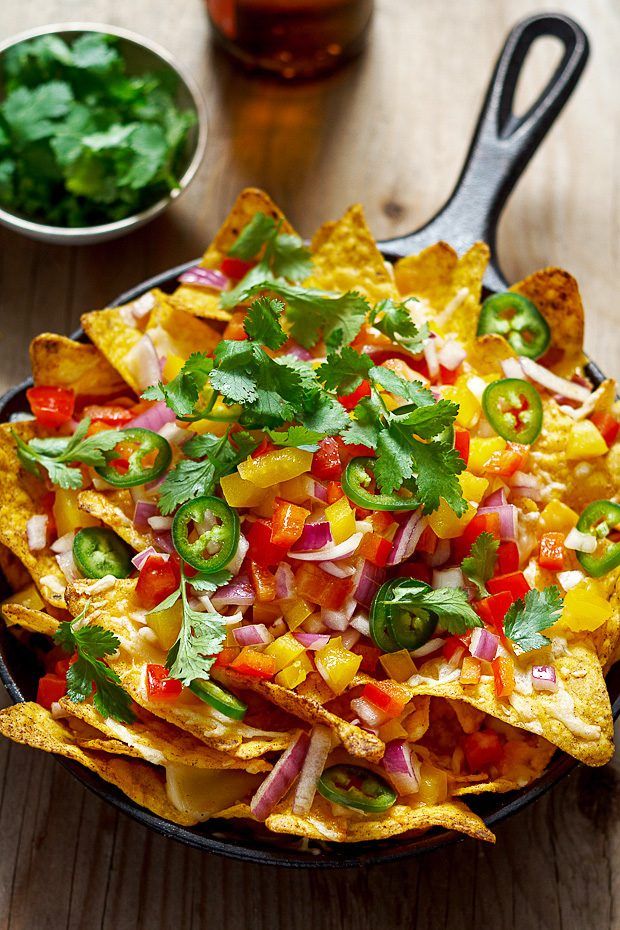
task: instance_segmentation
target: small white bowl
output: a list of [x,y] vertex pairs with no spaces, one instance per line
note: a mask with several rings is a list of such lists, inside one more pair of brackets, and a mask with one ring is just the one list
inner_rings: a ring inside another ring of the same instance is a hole
[[68,40],[76,33],[97,32],[111,35],[119,38],[119,50],[127,62],[129,72],[138,74],[151,70],[171,69],[178,76],[177,103],[181,108],[194,111],[197,123],[189,131],[182,175],[177,186],[170,193],[139,213],[113,222],[85,227],[67,227],[42,224],[0,208],[0,224],[34,239],[60,244],[90,244],[115,238],[142,226],[160,214],[185,191],[195,175],[205,153],[207,137],[207,112],[201,93],[190,74],[174,60],[170,53],[154,42],[123,28],[99,24],[72,22],[49,25],[21,33],[0,44],[0,58],[10,48],[24,41],[52,33]]

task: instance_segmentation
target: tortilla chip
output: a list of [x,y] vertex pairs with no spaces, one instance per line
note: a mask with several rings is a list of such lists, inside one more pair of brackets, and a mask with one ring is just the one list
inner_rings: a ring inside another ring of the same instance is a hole
[[34,381],[35,385],[53,386],[73,389],[77,397],[109,398],[117,396],[127,391],[127,385],[96,346],[78,342],[61,335],[42,333],[34,338],[30,345],[30,356]]
[[495,375],[501,378],[505,377],[500,363],[509,358],[517,358],[516,354],[506,340],[498,334],[487,334],[475,338],[468,346],[468,354],[467,361],[471,366],[474,373],[481,376]]
[[45,484],[21,469],[11,431],[15,430],[25,442],[39,433],[32,421],[13,424],[1,424],[0,429],[0,471],[2,478],[0,485],[0,542],[10,549],[23,565],[34,581],[45,601],[57,607],[65,607],[64,590],[67,581],[56,560],[48,549],[35,552],[30,551],[27,540],[26,526],[30,518],[42,512],[41,499],[46,493]]
[[269,771],[272,766],[262,759],[248,761],[240,760],[223,752],[210,748],[193,736],[142,708],[133,708],[137,718],[131,723],[121,724],[111,719],[104,719],[90,702],[75,703],[67,698],[61,698],[60,706],[73,717],[78,718],[115,741],[128,745],[136,756],[157,765],[177,764],[204,769],[242,769],[253,773]]
[[4,602],[2,606],[2,613],[8,627],[14,626],[18,626],[31,632],[38,633],[53,637],[59,626],[59,621],[45,612],[27,607],[21,604],[17,603]]
[[505,746],[503,759],[500,764],[498,776],[490,780],[453,788],[453,796],[462,796],[485,793],[501,793],[522,788],[530,784],[544,772],[556,751],[556,747],[541,737],[531,734],[524,734],[512,727],[506,727],[498,723],[492,728],[502,727],[502,732],[509,730],[518,735],[518,737],[509,739]]
[[146,331],[151,338],[160,357],[175,355],[187,360],[194,352],[202,352],[210,355],[221,340],[221,334],[204,321],[172,304],[169,297],[158,296],[158,301],[150,315]]
[[311,276],[304,282],[304,286],[342,293],[353,290],[362,293],[374,303],[386,298],[397,298],[398,294],[391,267],[387,265],[367,225],[362,207],[358,204],[350,207],[341,219],[322,231],[313,241],[313,270]]
[[31,583],[31,577],[23,564],[6,545],[0,543],[0,571],[8,583],[11,589],[16,592],[25,588]]
[[50,753],[57,754],[81,764],[118,788],[133,801],[157,815],[178,824],[191,825],[196,822],[195,818],[178,811],[167,798],[165,786],[165,771],[135,759],[129,760],[85,750],[75,744],[68,730],[47,711],[36,703],[22,703],[0,711],[0,733],[14,741]]
[[[548,352],[550,367],[561,376],[569,376],[579,367],[584,364],[583,348],[584,338],[584,310],[577,282],[568,272],[556,267],[550,267],[538,271],[512,286],[510,290],[523,295],[532,301],[548,322],[551,332],[551,342]],[[539,362],[545,366],[545,356]]]
[[123,490],[102,492],[91,490],[78,493],[78,505],[80,509],[101,521],[116,532],[118,536],[122,539],[137,552],[141,552],[148,547],[154,545],[154,537],[151,531],[141,531],[136,528],[132,519],[135,506],[134,502],[129,492]]

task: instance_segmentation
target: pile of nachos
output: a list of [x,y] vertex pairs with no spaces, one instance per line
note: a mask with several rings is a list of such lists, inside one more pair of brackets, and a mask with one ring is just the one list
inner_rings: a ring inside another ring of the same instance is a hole
[[575,280],[562,269],[548,268],[481,301],[488,248],[480,242],[460,257],[444,242],[390,265],[385,262],[357,205],[319,230],[308,248],[264,192],[245,189],[199,264],[182,274],[172,294],[152,290],[131,303],[83,315],[87,343],[45,332],[30,345],[34,384],[26,393],[31,410],[0,426],[0,563],[14,593],[1,605],[5,623],[34,651],[41,670],[35,700],[0,711],[0,732],[10,739],[75,760],[160,817],[188,827],[214,817],[264,825],[268,831],[324,841],[355,843],[441,827],[493,842],[493,834],[467,805],[468,795],[521,789],[542,774],[557,748],[591,766],[603,765],[613,756],[612,715],[604,675],[616,659],[619,640],[620,514],[620,416],[611,379],[594,388],[584,372],[582,303]]

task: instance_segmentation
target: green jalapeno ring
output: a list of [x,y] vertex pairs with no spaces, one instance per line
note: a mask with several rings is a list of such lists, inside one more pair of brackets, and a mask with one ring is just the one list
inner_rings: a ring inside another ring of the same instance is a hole
[[384,598],[384,607],[387,624],[390,634],[399,647],[409,650],[414,650],[421,647],[430,640],[438,624],[438,615],[430,609],[416,605],[408,604],[406,599],[399,600],[394,596],[401,582],[406,582],[407,590],[427,591],[431,590],[429,585],[419,580],[407,578],[395,579],[395,584],[391,586]]
[[[159,477],[168,467],[172,458],[172,450],[166,439],[153,431],[140,427],[130,427],[126,429],[116,431],[118,436],[118,444],[122,442],[136,443],[138,447],[131,454],[129,460],[129,470],[124,474],[120,473],[111,463],[118,457],[114,450],[106,453],[106,465],[95,467],[95,471],[111,485],[120,488],[127,488],[149,483]],[[157,450],[157,455],[153,465],[142,467],[142,459],[153,450]]]
[[112,530],[106,527],[91,526],[80,529],[74,537],[72,551],[75,562],[82,575],[88,578],[98,579],[108,575],[121,579],[129,576],[132,570],[131,556],[132,552],[129,546]]
[[[584,509],[576,525],[578,531],[596,536],[600,539],[605,539],[612,528],[620,524],[620,504],[606,500],[600,500],[591,503]],[[620,541],[606,547],[603,554],[576,552],[578,560],[587,573],[595,578],[601,577],[620,565]]]
[[385,602],[398,579],[393,579],[384,583],[377,592],[372,602],[369,619],[370,633],[372,640],[378,648],[387,653],[398,651],[399,647],[393,636],[389,626]]
[[365,509],[385,511],[397,511],[414,510],[418,506],[415,497],[407,498],[402,498],[392,494],[373,493],[364,487],[364,483],[371,483],[367,472],[372,470],[373,457],[355,457],[346,465],[342,480],[342,486],[346,496],[356,505]]
[[[189,501],[182,505],[174,516],[171,532],[174,545],[180,557],[188,564],[199,571],[207,573],[215,572],[225,567],[235,554],[238,545],[240,532],[239,518],[236,512],[222,499],[210,496],[202,496]],[[209,513],[221,522],[210,529],[200,533],[194,541],[190,541],[189,536],[192,524],[199,524]],[[220,550],[206,559],[203,554],[205,547],[211,540],[220,543]]]
[[194,679],[189,686],[190,690],[203,701],[221,713],[230,718],[238,721],[242,720],[248,709],[247,705],[224,687],[210,680]]
[[397,793],[386,781],[374,772],[360,766],[343,764],[332,766],[324,771],[319,780],[317,788],[320,794],[330,802],[367,813],[381,813],[393,806],[397,799]]
[[511,291],[492,295],[484,301],[478,321],[477,336],[492,333],[502,335],[519,355],[535,359],[541,357],[548,349],[551,339],[550,329],[548,323],[532,301],[520,294]]
[[543,417],[543,407],[541,398],[535,387],[527,381],[516,378],[499,379],[488,385],[484,391],[482,398],[482,405],[486,418],[497,434],[506,440],[525,444],[532,444],[541,432]]

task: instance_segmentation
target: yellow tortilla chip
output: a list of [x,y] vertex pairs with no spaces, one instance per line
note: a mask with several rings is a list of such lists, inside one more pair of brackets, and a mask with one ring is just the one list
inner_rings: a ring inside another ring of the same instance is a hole
[[78,493],[78,505],[80,509],[98,519],[111,528],[130,546],[138,553],[155,543],[152,532],[138,530],[135,526],[132,519],[135,505],[129,492],[123,490],[102,492],[93,490],[89,490]]
[[6,545],[0,543],[0,571],[13,591],[18,591],[28,586],[32,578],[22,563]]
[[471,366],[474,373],[481,376],[495,375],[500,378],[504,377],[501,362],[509,358],[516,358],[516,354],[508,343],[502,336],[495,334],[486,334],[476,338],[469,344],[467,361]]
[[362,207],[358,204],[349,208],[340,220],[323,229],[313,241],[312,275],[304,282],[304,286],[342,293],[352,290],[360,292],[374,303],[386,298],[396,298],[398,294],[392,270],[385,262],[367,225]]
[[59,621],[50,615],[42,611],[33,609],[17,603],[4,602],[2,606],[2,613],[8,627],[14,626],[18,626],[31,632],[40,633],[48,636],[53,637],[57,630],[59,625]]
[[48,333],[42,333],[34,338],[30,345],[30,356],[34,381],[35,385],[53,386],[73,389],[78,397],[99,397],[104,398],[115,397],[127,391],[127,385],[96,346],[75,341],[65,336]]
[[[551,332],[551,343],[548,351],[550,367],[562,376],[570,376],[585,360],[583,354],[584,330],[584,310],[577,282],[568,272],[556,267],[550,267],[538,271],[512,286],[510,290],[523,295],[532,301],[548,322]],[[545,362],[544,356],[540,361],[544,366]]]
[[64,592],[66,580],[56,560],[48,549],[31,553],[28,545],[26,527],[29,519],[43,511],[40,501],[46,491],[45,484],[21,469],[11,431],[15,430],[25,442],[39,433],[33,422],[0,425],[0,471],[2,478],[0,485],[0,543],[9,548],[28,571],[45,600],[56,607],[65,607]]
[[168,357],[173,354],[185,360],[196,351],[211,354],[221,339],[221,334],[204,321],[172,304],[169,297],[158,293],[158,300],[150,315],[146,331],[151,338],[160,357]]

